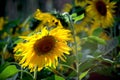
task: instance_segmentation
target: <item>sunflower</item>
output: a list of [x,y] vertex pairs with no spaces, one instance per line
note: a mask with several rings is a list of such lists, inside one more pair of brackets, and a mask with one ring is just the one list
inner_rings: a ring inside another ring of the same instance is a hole
[[113,14],[115,11],[112,9],[115,8],[115,2],[111,2],[108,0],[90,0],[92,1],[88,1],[88,5],[89,4],[86,9],[87,14],[97,21],[98,22],[100,23],[103,28],[105,28],[109,26],[112,26],[114,21]]
[[[60,19],[59,21],[56,17],[49,13],[45,13],[41,12],[38,8],[37,10],[34,14],[34,18],[37,20],[41,21],[41,22],[36,29],[37,30],[41,30],[44,26],[51,27],[63,27],[60,21]],[[42,27],[41,28],[41,26],[42,26]]]
[[39,66],[38,67],[38,71],[39,71],[44,67],[51,67],[56,68],[56,67],[58,63],[58,58],[59,58],[64,61],[65,61],[65,55],[63,54],[71,54],[68,52],[72,49],[67,45],[67,41],[71,40],[71,37],[70,30],[68,30],[61,28],[57,28],[51,29],[49,32],[45,26],[41,31],[42,32],[36,33],[32,34],[34,35],[28,36],[23,36],[19,37],[24,40],[23,41],[17,44],[18,45],[14,48],[14,52],[16,52],[15,57],[15,59],[19,61],[19,62],[22,66],[23,68],[27,67],[29,68],[31,72],[33,72],[35,68],[35,65]]

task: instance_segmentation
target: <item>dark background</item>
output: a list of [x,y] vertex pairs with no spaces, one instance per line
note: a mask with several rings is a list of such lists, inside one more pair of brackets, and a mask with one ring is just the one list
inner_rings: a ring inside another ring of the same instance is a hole
[[18,18],[24,19],[30,15],[31,14],[35,12],[37,8],[38,10],[38,8],[40,9],[44,12],[52,10],[62,11],[61,10],[64,6],[65,3],[71,3],[72,0],[0,0],[0,17],[8,17],[10,21],[11,20],[14,20]]

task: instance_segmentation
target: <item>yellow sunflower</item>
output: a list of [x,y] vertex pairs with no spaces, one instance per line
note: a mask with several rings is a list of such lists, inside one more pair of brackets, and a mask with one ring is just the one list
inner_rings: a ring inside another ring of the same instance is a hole
[[[41,30],[44,26],[51,27],[63,27],[61,23],[56,17],[49,13],[45,13],[41,12],[38,8],[34,15],[34,18],[38,20],[42,21],[39,25],[36,30]],[[41,28],[41,26],[42,26],[42,27]]]
[[65,55],[63,54],[69,54],[69,51],[72,49],[67,45],[67,41],[71,40],[71,37],[70,30],[68,30],[61,28],[55,28],[49,31],[48,31],[45,26],[41,31],[41,32],[34,34],[30,36],[21,36],[20,38],[24,40],[23,42],[18,43],[16,47],[14,48],[14,52],[16,52],[15,57],[15,59],[19,60],[21,62],[19,62],[24,68],[27,67],[29,68],[31,72],[34,71],[36,64],[38,67],[38,71],[39,71],[44,67],[53,67],[55,68],[57,66],[58,62],[58,58],[59,58],[64,61],[65,61]]
[[98,22],[100,23],[103,28],[105,28],[109,26],[112,26],[114,21],[113,14],[115,11],[112,9],[115,8],[115,2],[111,2],[108,0],[90,0],[92,1],[88,1],[88,5],[89,4],[86,9],[87,14],[93,18]]

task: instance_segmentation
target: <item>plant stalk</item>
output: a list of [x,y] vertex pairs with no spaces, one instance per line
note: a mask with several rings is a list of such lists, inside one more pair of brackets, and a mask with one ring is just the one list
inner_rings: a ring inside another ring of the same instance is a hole
[[72,32],[73,36],[73,37],[75,48],[74,47],[75,51],[76,63],[76,68],[77,76],[77,80],[79,80],[79,74],[80,76],[79,67],[79,60],[78,56],[77,43],[75,36],[76,36],[75,29],[73,25],[74,24],[70,16],[69,15],[68,13],[67,15],[68,17],[70,22],[70,26],[73,33]]
[[36,64],[34,72],[34,80],[37,80],[37,74],[38,66]]

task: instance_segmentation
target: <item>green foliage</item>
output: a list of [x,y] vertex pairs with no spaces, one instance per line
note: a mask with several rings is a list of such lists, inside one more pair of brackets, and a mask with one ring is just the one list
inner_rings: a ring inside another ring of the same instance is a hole
[[100,38],[97,36],[89,36],[85,38],[83,38],[84,40],[89,42],[101,44],[105,45],[106,43],[106,41],[104,39]]
[[15,41],[14,44],[15,44],[25,41],[23,39],[19,39]]
[[74,21],[75,24],[76,22],[82,20],[85,16],[85,14],[84,13],[78,16],[76,15],[78,14],[74,13],[71,15]]
[[14,65],[10,65],[6,67],[0,74],[0,79],[3,80],[4,80],[14,75],[20,71],[15,67],[17,66]]
[[80,74],[79,78],[81,79],[79,80],[81,80],[88,74],[89,70],[86,71]]
[[[3,29],[3,31],[8,33],[10,36],[10,34],[13,35],[15,33],[17,25],[18,26],[20,22],[19,18],[18,20],[9,21],[7,24],[6,23]],[[13,29],[12,33],[11,30],[11,29]]]
[[[44,19],[47,21],[38,20],[34,18],[34,14],[33,16],[27,16],[29,17],[22,21],[20,19],[12,20],[14,21],[9,21],[9,20],[4,23],[3,28],[0,32],[0,80],[5,80],[9,78],[11,78],[16,74],[17,79],[24,80],[42,80],[75,80],[73,79],[87,80],[86,76],[90,76],[89,73],[94,72],[110,76],[114,80],[118,80],[118,79],[113,77],[119,77],[120,75],[119,69],[120,67],[120,31],[119,26],[120,18],[116,16],[115,18],[114,16],[115,23],[113,23],[113,27],[112,28],[108,27],[103,28],[102,24],[101,22],[99,26],[95,26],[94,25],[95,31],[91,25],[94,24],[94,21],[99,23],[100,21],[91,17],[91,16],[86,14],[88,13],[86,9],[89,4],[84,5],[84,7],[73,3],[72,8],[68,11],[70,12],[63,12],[63,13],[56,11],[51,11],[46,13],[49,13],[56,18],[56,22],[57,21],[55,26],[50,25],[51,29],[57,27],[59,20],[60,22],[60,26],[62,25],[64,29],[72,30],[71,31],[72,37],[73,37],[75,41],[71,41],[68,43],[64,42],[69,45],[73,50],[70,51],[70,55],[66,55],[64,56],[65,60],[64,62],[55,55],[56,60],[60,61],[59,62],[57,67],[53,69],[51,68],[46,67],[44,68],[40,71],[29,72],[29,71],[28,67],[24,68],[21,67],[21,64],[17,64],[15,59],[14,58],[14,54],[20,54],[21,52],[20,50],[15,53],[13,52],[14,48],[17,44],[21,42],[25,43],[27,41],[19,38],[21,37],[18,36],[30,36],[36,33],[37,31],[37,34],[41,35],[41,30],[35,31],[36,27],[41,27],[41,25],[48,28],[49,26],[49,21],[51,25],[53,21],[54,23],[55,21],[52,19],[48,19],[48,22],[46,18]],[[107,40],[106,40],[98,36],[101,36],[101,33],[105,33],[111,38]],[[76,24],[80,23],[79,24],[77,30],[78,28],[78,33],[77,33],[75,24]],[[111,1],[119,2],[115,5],[119,5],[120,0],[113,0]],[[76,36],[80,38],[78,42],[75,38]],[[9,55],[7,55],[7,53],[11,55],[11,60],[9,60]],[[91,34],[87,34],[92,31],[90,30],[94,30]],[[30,33],[23,34],[28,31]],[[83,5],[85,3],[79,2]],[[24,54],[19,57],[20,60],[20,57],[24,56]],[[44,14],[44,12],[42,13],[42,12],[39,14]],[[62,57],[64,55],[58,55]],[[11,66],[11,62],[16,64],[12,64]],[[65,38],[64,35],[61,37]],[[115,15],[119,13],[116,12]],[[81,25],[82,21],[83,23],[81,27]],[[53,60],[49,58],[49,60]],[[25,61],[24,59],[21,60]],[[77,49],[81,48],[80,49],[80,50]],[[84,1],[86,0],[81,0]],[[85,18],[88,17],[90,18]],[[64,46],[63,49],[64,51]],[[50,56],[45,56],[48,57]],[[28,63],[29,65],[29,60]]]
[[8,66],[11,64],[8,62],[6,62],[2,65],[0,65],[0,73]]
[[92,34],[94,36],[100,36],[100,35],[103,31],[104,30],[100,27],[96,29],[95,29]]

